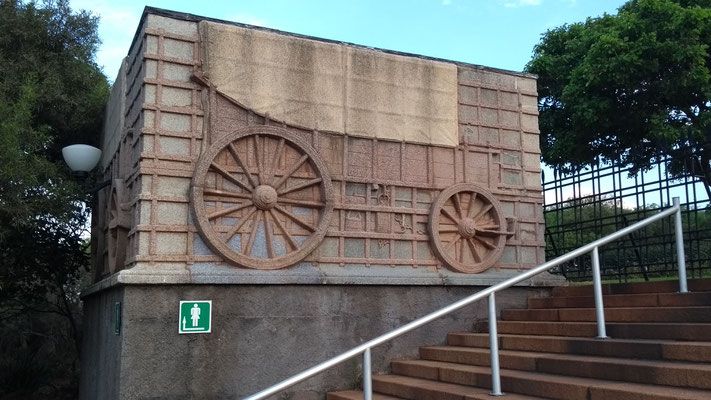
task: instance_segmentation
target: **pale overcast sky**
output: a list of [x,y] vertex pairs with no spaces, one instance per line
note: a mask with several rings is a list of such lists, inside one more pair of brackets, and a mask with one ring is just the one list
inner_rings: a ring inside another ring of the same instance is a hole
[[604,12],[613,13],[625,2],[618,0],[345,0],[234,0],[188,1],[182,0],[128,1],[106,0],[70,0],[71,8],[90,10],[101,17],[99,32],[103,43],[98,54],[97,61],[111,81],[116,77],[121,59],[126,55],[145,5],[219,19],[269,27],[290,32],[391,50],[399,51],[517,71],[521,71],[530,58],[534,46],[546,30],[563,24],[584,21],[586,17],[601,16]]

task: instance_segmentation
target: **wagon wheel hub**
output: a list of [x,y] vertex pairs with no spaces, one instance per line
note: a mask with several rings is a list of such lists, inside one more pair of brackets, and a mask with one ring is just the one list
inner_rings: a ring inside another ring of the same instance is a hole
[[271,209],[277,204],[278,200],[278,196],[276,190],[272,187],[268,185],[261,185],[256,188],[253,193],[252,199],[254,204],[258,209],[266,211]]
[[464,218],[459,221],[458,226],[458,230],[460,235],[465,239],[469,239],[475,236],[476,232],[476,222],[472,219],[468,218]]

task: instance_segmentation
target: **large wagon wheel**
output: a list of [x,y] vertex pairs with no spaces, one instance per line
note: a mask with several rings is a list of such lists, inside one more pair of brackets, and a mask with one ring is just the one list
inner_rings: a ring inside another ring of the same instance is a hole
[[507,231],[507,223],[498,201],[488,191],[473,184],[464,183],[454,185],[441,192],[432,206],[429,221],[429,229],[432,246],[436,254],[443,263],[459,272],[466,273],[479,273],[491,267],[499,258],[505,246],[506,236],[511,234]]
[[292,265],[306,257],[321,241],[325,235],[333,208],[331,181],[324,163],[312,147],[284,129],[265,126],[253,126],[224,136],[213,143],[198,161],[192,183],[191,200],[198,229],[211,249],[228,260],[240,266],[257,269],[277,269]]

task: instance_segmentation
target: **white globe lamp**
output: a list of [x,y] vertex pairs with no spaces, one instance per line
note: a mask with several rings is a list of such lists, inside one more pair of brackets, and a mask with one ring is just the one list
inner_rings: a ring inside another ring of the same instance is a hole
[[78,144],[65,147],[62,149],[62,153],[64,160],[77,178],[85,178],[92,169],[94,169],[100,160],[102,154],[101,150],[95,147],[83,144]]

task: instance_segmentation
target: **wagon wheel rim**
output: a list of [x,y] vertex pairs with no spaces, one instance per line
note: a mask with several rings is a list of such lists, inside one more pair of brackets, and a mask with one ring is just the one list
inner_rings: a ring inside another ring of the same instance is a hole
[[236,265],[256,269],[275,269],[287,267],[304,259],[321,241],[325,235],[333,208],[331,181],[325,164],[313,148],[291,132],[275,127],[255,126],[226,135],[214,142],[198,161],[193,179],[191,199],[198,229],[208,246],[216,253]]
[[429,229],[432,246],[439,259],[447,266],[458,272],[474,274],[485,271],[497,262],[505,248],[507,224],[499,203],[489,191],[475,185],[465,183],[451,186],[440,193],[432,207],[429,222]]

